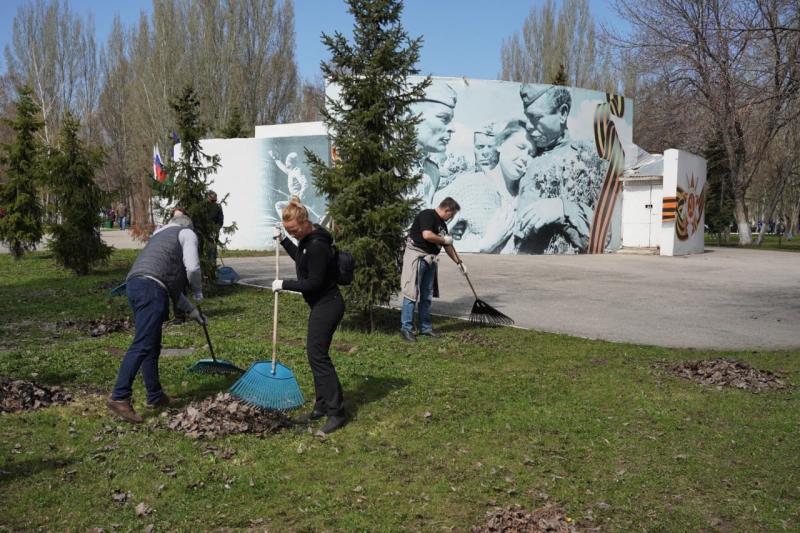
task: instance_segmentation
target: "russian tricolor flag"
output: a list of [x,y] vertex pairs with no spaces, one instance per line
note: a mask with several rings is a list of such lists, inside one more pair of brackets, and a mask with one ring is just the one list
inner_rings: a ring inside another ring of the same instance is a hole
[[158,145],[154,145],[153,152],[153,165],[154,179],[159,182],[163,182],[167,179],[167,175],[165,171],[163,162],[159,150]]

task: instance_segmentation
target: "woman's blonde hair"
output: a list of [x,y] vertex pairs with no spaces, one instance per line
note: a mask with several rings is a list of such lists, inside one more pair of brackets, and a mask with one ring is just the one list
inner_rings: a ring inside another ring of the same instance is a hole
[[305,207],[297,196],[292,196],[290,201],[282,211],[282,222],[294,221],[301,223],[308,221],[308,212],[306,207]]

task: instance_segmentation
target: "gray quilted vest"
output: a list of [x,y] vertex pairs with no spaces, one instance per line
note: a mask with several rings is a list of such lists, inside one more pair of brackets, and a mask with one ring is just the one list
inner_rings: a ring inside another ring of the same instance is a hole
[[188,284],[186,269],[183,262],[183,254],[182,247],[179,241],[179,232],[187,228],[178,226],[165,229],[153,235],[145,247],[138,255],[128,275],[127,280],[139,276],[150,276],[159,280],[166,286],[171,298],[176,300]]

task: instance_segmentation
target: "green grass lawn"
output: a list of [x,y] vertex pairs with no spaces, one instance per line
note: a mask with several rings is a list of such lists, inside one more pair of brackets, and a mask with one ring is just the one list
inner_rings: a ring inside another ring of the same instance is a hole
[[[321,442],[303,424],[264,438],[242,435],[211,441],[195,441],[161,427],[155,414],[139,427],[111,418],[103,403],[130,340],[130,332],[93,338],[73,328],[57,328],[59,321],[128,316],[126,299],[105,300],[108,288],[123,278],[136,251],[117,251],[109,267],[82,279],[55,268],[47,253],[32,254],[17,262],[0,254],[0,374],[66,386],[79,398],[73,404],[0,417],[0,529],[33,530],[142,529],[153,523],[157,530],[267,529],[271,530],[468,531],[493,507],[517,503],[529,509],[554,501],[580,524],[608,530],[729,531],[800,529],[800,396],[796,389],[757,394],[738,390],[705,388],[664,373],[659,363],[726,356],[783,374],[792,385],[800,383],[800,352],[701,352],[602,342],[515,329],[476,329],[461,321],[440,318],[435,324],[446,338],[403,345],[397,335],[397,312],[380,311],[381,332],[368,335],[349,322],[336,333],[332,354],[343,383],[351,424]],[[268,292],[232,286],[209,296],[204,304],[216,352],[242,366],[270,355],[272,299]],[[281,298],[279,356],[296,374],[307,399],[314,393],[303,347],[307,309],[298,295]],[[229,387],[230,379],[186,374],[187,365],[208,354],[201,349],[196,356],[161,357],[161,374],[166,391],[185,404]],[[206,342],[198,325],[165,327],[164,348],[202,347]],[[143,412],[143,387],[137,383],[136,406]],[[151,515],[136,517],[138,503],[153,509]],[[114,492],[130,492],[127,502],[114,501]],[[233,450],[222,458],[209,447]]]
[[[784,237],[776,235],[765,235],[763,242],[759,247],[754,244],[745,247],[751,249],[756,249],[800,252],[800,237],[796,237],[791,240],[786,240]],[[705,242],[706,246],[714,246],[739,247],[737,235],[733,235],[728,242],[723,241],[718,243],[716,234],[705,233]],[[754,243],[758,234],[753,234]]]

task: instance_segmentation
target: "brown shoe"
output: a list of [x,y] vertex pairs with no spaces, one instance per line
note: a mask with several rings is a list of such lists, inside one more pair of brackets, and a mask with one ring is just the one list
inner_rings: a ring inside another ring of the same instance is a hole
[[106,403],[108,408],[114,413],[129,422],[134,423],[143,423],[143,418],[135,412],[129,400],[114,400],[109,397]]
[[145,408],[152,409],[156,409],[168,407],[172,404],[172,400],[166,393],[162,393],[162,395],[153,403],[147,403]]

